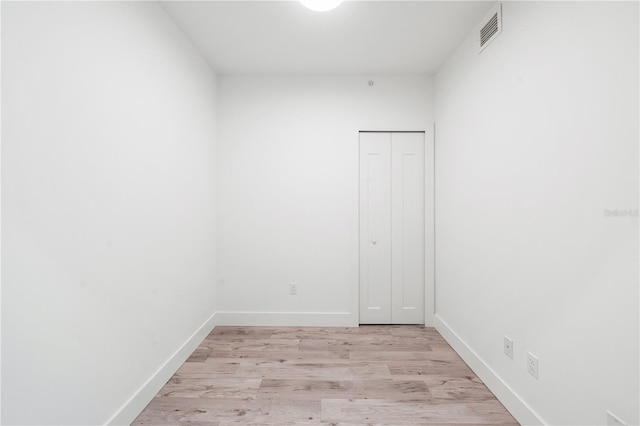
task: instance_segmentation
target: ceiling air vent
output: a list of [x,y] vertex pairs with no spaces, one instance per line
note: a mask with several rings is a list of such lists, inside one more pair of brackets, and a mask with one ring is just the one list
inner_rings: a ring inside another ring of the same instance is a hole
[[501,33],[502,27],[501,4],[499,3],[494,7],[492,8],[483,22],[485,23],[480,30],[479,39],[479,52],[482,52],[487,46],[493,40]]

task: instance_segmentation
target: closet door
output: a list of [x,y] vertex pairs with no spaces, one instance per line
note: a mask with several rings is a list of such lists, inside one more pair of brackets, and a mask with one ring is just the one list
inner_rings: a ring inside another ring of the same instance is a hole
[[424,234],[424,132],[404,133],[360,132],[360,258],[359,262],[360,284],[360,324],[424,324],[424,269],[425,265]]
[[391,220],[391,233],[392,237],[391,256],[392,283],[391,288],[392,324],[424,324],[424,309],[425,235],[425,223],[424,208],[425,204],[424,151],[424,133],[393,133],[391,144],[391,191],[392,197]]
[[360,133],[360,201],[360,255],[359,268],[360,290],[360,324],[391,324],[391,178],[391,133]]

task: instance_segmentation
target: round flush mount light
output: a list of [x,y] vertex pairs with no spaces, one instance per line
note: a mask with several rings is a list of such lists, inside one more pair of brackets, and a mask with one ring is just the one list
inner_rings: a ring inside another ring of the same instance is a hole
[[323,12],[324,11],[328,11],[333,9],[339,6],[344,0],[300,0],[301,3],[310,10]]

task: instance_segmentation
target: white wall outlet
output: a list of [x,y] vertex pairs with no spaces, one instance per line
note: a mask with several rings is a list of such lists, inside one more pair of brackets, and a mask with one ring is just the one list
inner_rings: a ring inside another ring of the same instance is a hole
[[625,423],[615,415],[608,411],[606,411],[606,421],[607,419],[606,425],[610,426],[608,425],[618,426],[622,425],[626,426],[626,423]]
[[504,352],[509,358],[513,359],[513,340],[511,339],[505,335],[504,338]]
[[298,286],[297,282],[291,282],[289,285],[289,294],[292,295],[297,295],[298,290]]
[[527,369],[530,375],[531,374],[534,378],[538,379],[539,375],[538,376],[539,368],[538,363],[538,359],[536,356],[529,352],[527,352]]

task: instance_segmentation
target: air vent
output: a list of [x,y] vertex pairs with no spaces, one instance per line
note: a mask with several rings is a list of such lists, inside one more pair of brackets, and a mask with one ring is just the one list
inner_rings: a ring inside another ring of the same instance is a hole
[[498,32],[498,17],[497,12],[481,30],[481,34],[480,45],[482,47],[487,43],[488,43],[492,36]]
[[479,52],[482,52],[490,42],[494,40],[502,31],[502,26],[501,5],[499,2],[488,14],[486,18],[483,20],[484,24],[480,30],[479,39]]

